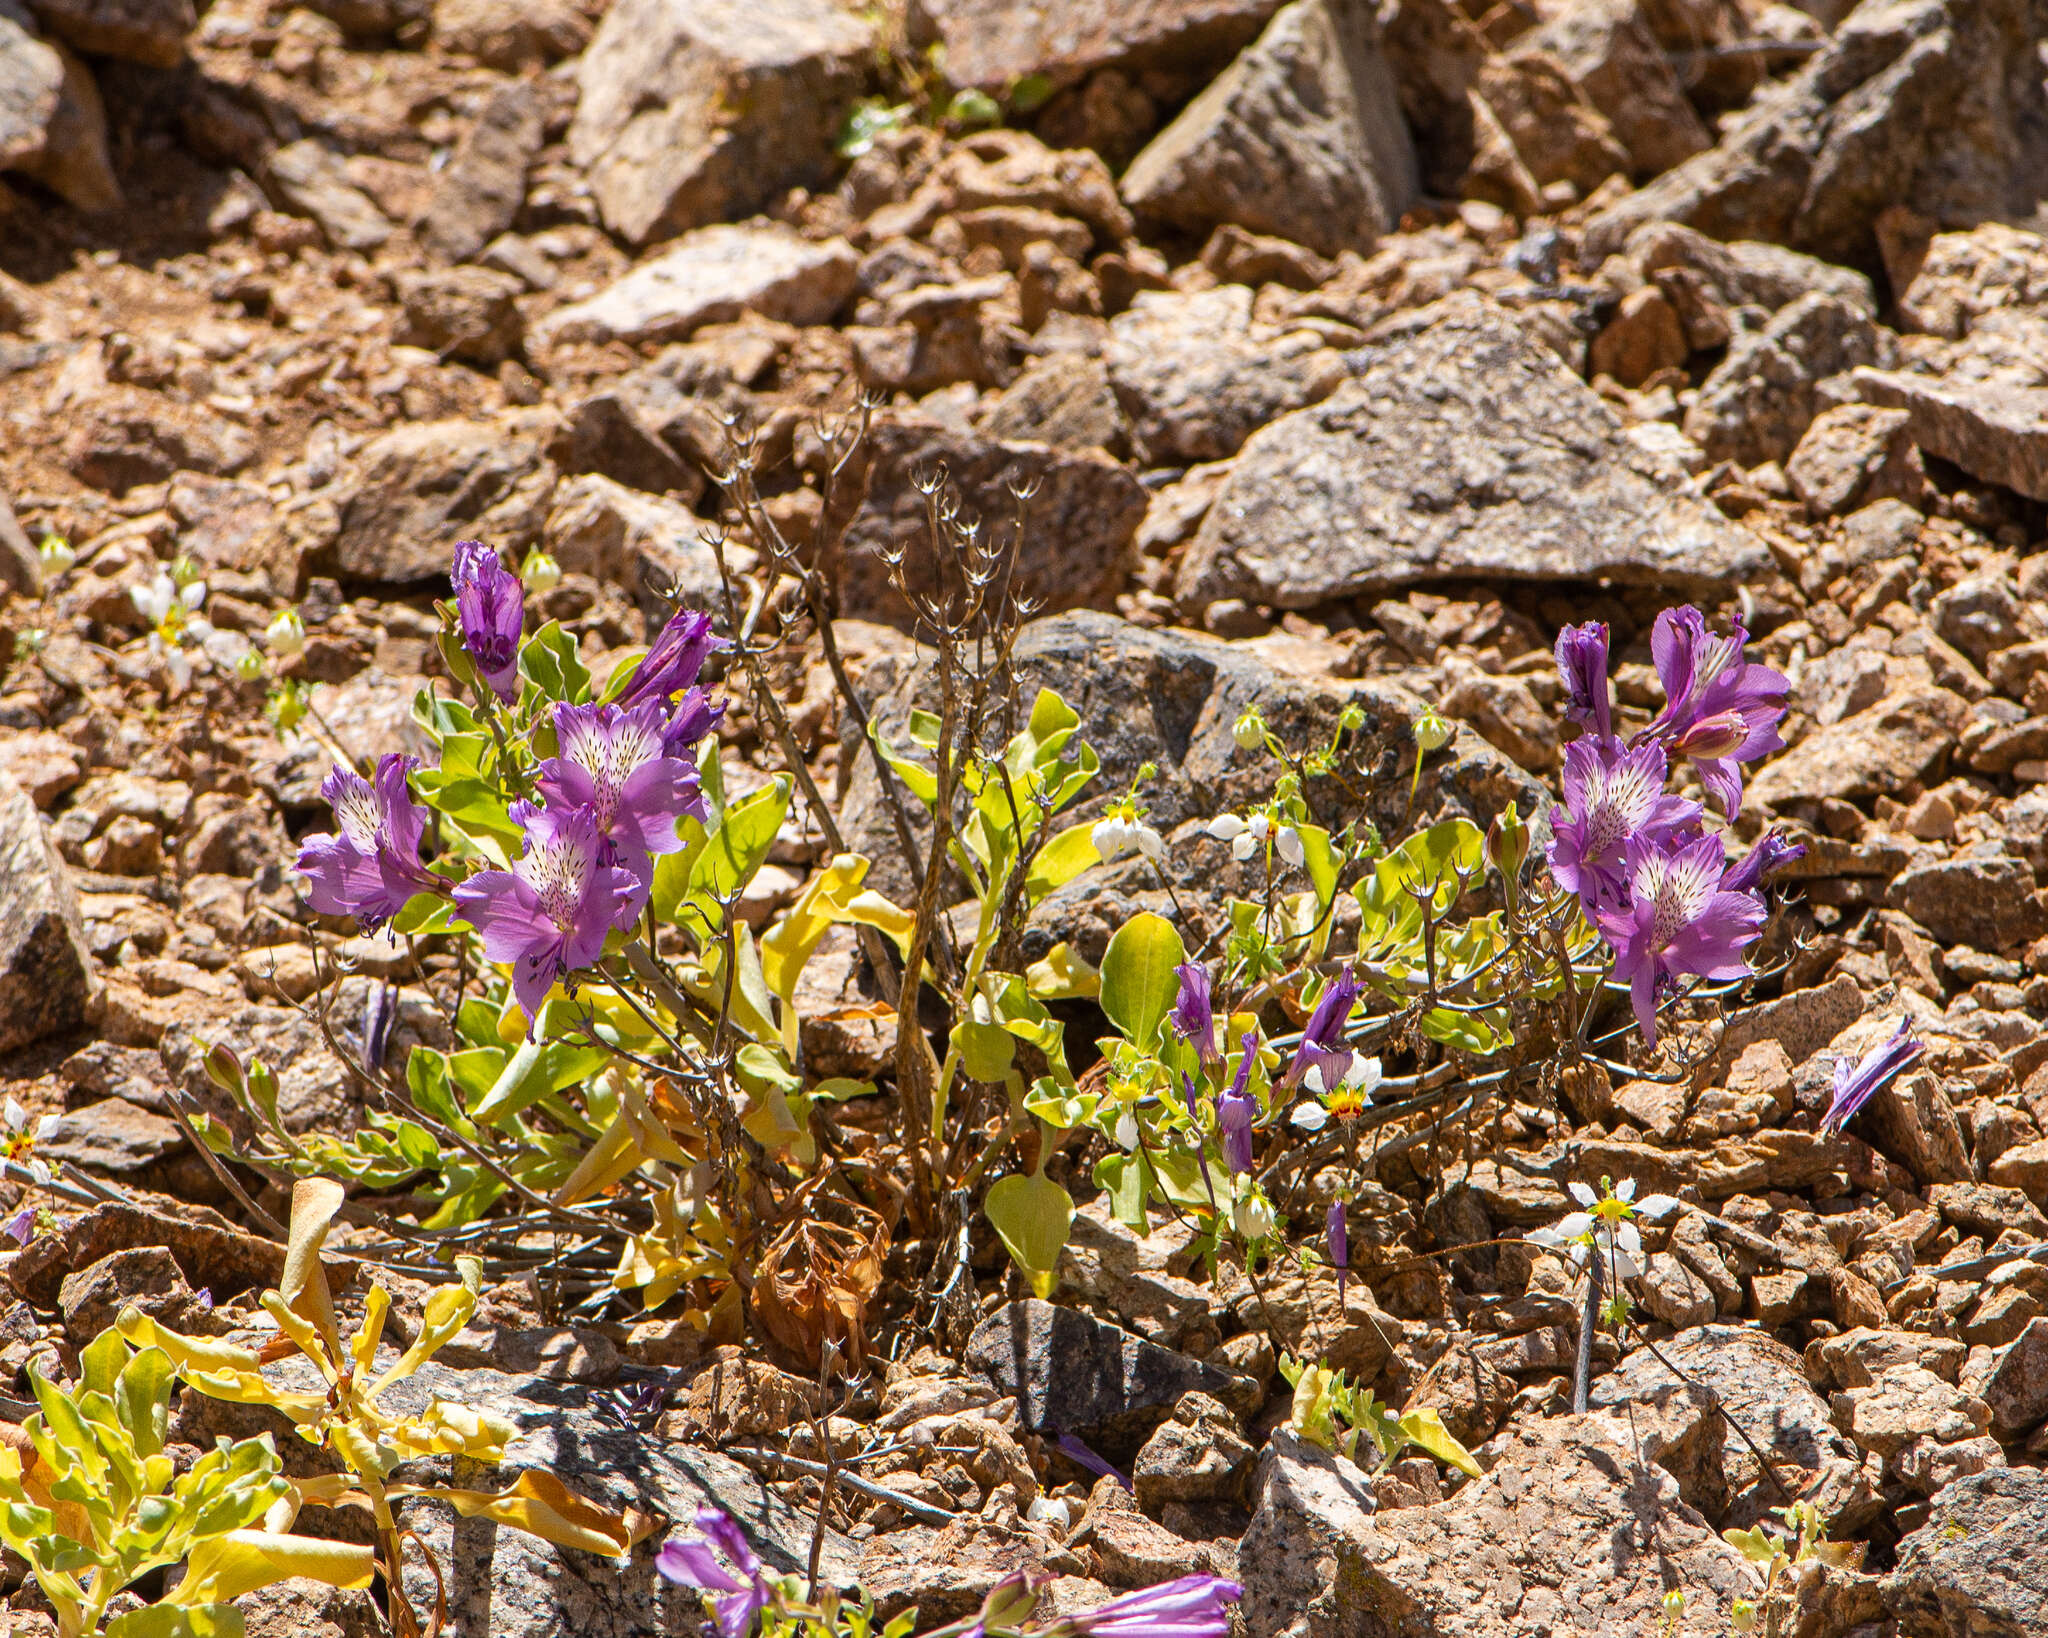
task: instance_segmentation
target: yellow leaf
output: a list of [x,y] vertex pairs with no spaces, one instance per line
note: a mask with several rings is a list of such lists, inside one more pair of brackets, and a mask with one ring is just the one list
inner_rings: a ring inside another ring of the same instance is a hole
[[167,1354],[179,1369],[256,1373],[260,1365],[259,1356],[253,1351],[218,1339],[188,1337],[165,1328],[151,1317],[132,1306],[123,1309],[116,1322],[116,1327],[124,1339],[139,1350],[154,1346]]
[[558,1206],[573,1206],[617,1182],[637,1168],[645,1158],[636,1149],[634,1132],[622,1108],[594,1144],[585,1152],[568,1178],[557,1189],[551,1199]]
[[309,1578],[343,1589],[369,1586],[375,1565],[372,1547],[299,1535],[244,1529],[205,1539],[191,1551],[186,1576],[168,1598],[177,1605],[223,1603],[287,1578]]
[[389,1384],[408,1376],[465,1327],[475,1311],[481,1287],[482,1265],[473,1257],[457,1257],[456,1266],[461,1284],[436,1288],[424,1304],[421,1326],[413,1344],[369,1389],[372,1400]]
[[331,1293],[319,1255],[333,1219],[346,1197],[341,1185],[329,1178],[303,1178],[293,1185],[287,1255],[278,1290],[288,1308],[315,1327],[331,1359],[340,1360],[343,1350],[333,1310]]
[[497,1494],[461,1489],[412,1490],[394,1486],[393,1495],[423,1494],[450,1502],[464,1517],[481,1517],[527,1531],[553,1543],[616,1558],[624,1557],[630,1550],[635,1536],[629,1520],[572,1492],[551,1474],[532,1469],[522,1474],[508,1490]]

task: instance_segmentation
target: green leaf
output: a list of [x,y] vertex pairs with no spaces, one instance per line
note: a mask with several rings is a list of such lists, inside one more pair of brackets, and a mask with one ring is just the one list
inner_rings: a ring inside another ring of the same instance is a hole
[[549,700],[574,704],[586,702],[589,692],[589,673],[581,661],[576,639],[556,621],[550,621],[522,644],[519,663],[521,671]]
[[1013,1035],[999,1025],[964,1019],[954,1026],[952,1039],[966,1074],[973,1080],[1002,1085],[1014,1064],[1015,1048]]
[[1048,1299],[1056,1288],[1058,1259],[1068,1240],[1073,1216],[1073,1201],[1064,1188],[1042,1175],[1013,1174],[998,1181],[988,1192],[984,1206],[987,1217],[1037,1296]]
[[718,903],[751,880],[764,862],[787,812],[792,785],[789,775],[777,775],[772,783],[730,807],[697,856],[690,872],[687,900],[711,928],[722,927],[723,917]]
[[[112,1394],[117,1416],[138,1457],[147,1458],[163,1450],[167,1435],[169,1394],[174,1372],[173,1361],[160,1349],[150,1348],[136,1352],[121,1372]],[[118,1333],[110,1329],[102,1336],[118,1338]]]
[[422,891],[409,899],[392,920],[391,927],[396,934],[403,936],[423,936],[447,931],[455,922],[455,908],[452,901],[442,894]]
[[1026,896],[1034,903],[1076,878],[1086,869],[1099,861],[1099,854],[1092,839],[1092,824],[1078,823],[1051,836],[1033,857],[1026,879]]
[[112,1619],[102,1628],[106,1638],[245,1638],[244,1613],[233,1603],[223,1602],[198,1605],[154,1604]]
[[1145,1204],[1156,1179],[1147,1153],[1141,1150],[1134,1154],[1112,1152],[1099,1161],[1094,1169],[1095,1180],[1110,1196],[1113,1212],[1118,1221],[1143,1235],[1149,1229]]
[[1128,921],[1111,940],[1102,963],[1100,1001],[1104,1012],[1133,1045],[1148,1051],[1156,1041],[1162,1021],[1175,1002],[1180,985],[1176,967],[1186,961],[1186,950],[1178,931],[1162,917],[1145,912]]
[[[936,771],[896,751],[884,736],[877,720],[871,719],[869,726],[870,737],[879,755],[917,799],[928,809],[936,804],[938,791]],[[913,735],[917,725],[913,717]]]

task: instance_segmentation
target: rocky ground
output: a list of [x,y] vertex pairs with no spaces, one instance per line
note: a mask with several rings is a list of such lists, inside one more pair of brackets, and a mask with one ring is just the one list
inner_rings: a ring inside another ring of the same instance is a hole
[[[566,573],[544,600],[593,661],[640,642],[667,589],[707,602],[728,421],[755,426],[769,514],[805,528],[825,510],[816,415],[867,389],[882,403],[854,474],[866,504],[833,547],[843,646],[884,714],[905,709],[911,622],[883,560],[923,535],[916,475],[942,461],[975,508],[1006,517],[1013,478],[1039,485],[1016,573],[1044,607],[1019,660],[1074,701],[1106,763],[1095,806],[1152,759],[1162,830],[1232,798],[1228,727],[1245,701],[1307,720],[1352,697],[1397,729],[1426,698],[1466,726],[1429,800],[1486,817],[1560,765],[1556,628],[1594,618],[1615,628],[1622,706],[1649,705],[1648,621],[1677,597],[1743,615],[1793,687],[1787,749],[1755,778],[1751,804],[1807,841],[1772,966],[1688,1081],[1587,1081],[1380,1164],[1353,1214],[1353,1289],[1194,1284],[1178,1228],[1138,1238],[1084,1197],[1057,1307],[1012,1299],[994,1256],[958,1352],[906,1345],[832,1431],[893,1500],[842,1492],[825,1568],[933,1624],[965,1615],[1006,1568],[1044,1566],[1061,1609],[1201,1568],[1240,1576],[1251,1635],[1650,1633],[1677,1585],[1687,1633],[1719,1630],[1745,1579],[1718,1535],[1799,1493],[1864,1550],[1861,1569],[1806,1566],[1790,1632],[1984,1638],[2048,1631],[2048,1257],[2048,782],[2047,11],[2028,0],[1551,0],[1497,7],[1364,0],[912,0],[910,13],[805,0],[214,0],[0,0],[0,880],[0,1084],[32,1114],[63,1115],[47,1149],[113,1194],[9,1257],[0,1390],[21,1392],[30,1360],[66,1366],[126,1298],[190,1317],[278,1266],[175,1119],[174,1091],[209,1098],[195,1042],[222,1038],[277,1065],[295,1131],[348,1129],[362,1096],[295,1001],[317,984],[286,862],[323,815],[319,743],[279,739],[234,663],[285,604],[311,634],[295,671],[352,752],[406,747],[454,539],[547,550]],[[815,1485],[774,1462],[815,1388],[660,1317],[565,1323],[542,1290],[505,1284],[442,1363],[529,1428],[514,1457],[683,1517],[699,1493],[751,1516],[772,1556],[809,1553]],[[1683,1196],[1638,1291],[1658,1352],[1606,1350],[1591,1417],[1562,1416],[1575,1317],[1562,1265],[1501,1242],[1564,1212],[1566,1183],[1607,1175]],[[694,1629],[693,1602],[510,1533],[483,1539],[440,1522],[460,1630],[497,1635]],[[1419,1460],[1373,1479],[1290,1437],[1272,1327],[1402,1404],[1433,1405],[1490,1469],[1452,1492]],[[812,636],[781,657],[792,718],[854,846],[887,838]],[[185,690],[168,685],[129,592],[184,555],[206,575],[207,662]],[[1819,1131],[1834,1053],[1862,1051],[1905,1015],[1930,1052],[1843,1137]],[[885,1063],[850,938],[816,980],[813,1062]],[[252,1596],[250,1632],[375,1630],[363,1594]],[[1088,956],[1153,888],[1130,866],[1053,907]],[[373,978],[440,983],[456,960],[354,939],[336,1017],[353,1020]],[[605,1424],[587,1391],[673,1368],[661,1440]],[[815,822],[788,828],[745,911],[763,920],[799,890],[822,845]],[[740,707],[724,723],[731,780],[757,784],[777,758]],[[923,119],[935,60],[1004,124]],[[1059,1452],[1058,1425],[1133,1474],[1131,1493]],[[401,1006],[398,1051],[443,1026],[415,988]],[[36,542],[67,537],[77,565],[42,587]],[[857,100],[912,105],[842,143]]]

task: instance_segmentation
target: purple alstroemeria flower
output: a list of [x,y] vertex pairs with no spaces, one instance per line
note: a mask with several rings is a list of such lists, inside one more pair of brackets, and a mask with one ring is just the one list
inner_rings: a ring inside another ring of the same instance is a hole
[[1806,844],[1788,841],[1776,830],[1766,831],[1740,863],[1729,870],[1722,883],[1724,891],[1751,891],[1765,879],[1804,856],[1807,851]]
[[479,542],[461,542],[456,545],[451,580],[455,591],[463,648],[474,662],[480,675],[502,703],[511,704],[519,695],[518,656],[523,627],[523,587],[519,577],[506,569],[495,550]]
[[1227,1638],[1231,1622],[1226,1606],[1242,1599],[1242,1585],[1213,1575],[1197,1574],[1149,1587],[1113,1600],[1092,1610],[1066,1617],[1035,1633],[1034,1638]]
[[1841,1057],[1834,1066],[1831,1104],[1820,1126],[1824,1132],[1837,1133],[1880,1088],[1884,1087],[1923,1053],[1925,1044],[1911,1035],[1909,1021],[1902,1018],[1895,1033],[1857,1062]]
[[1219,1093],[1216,1100],[1216,1115],[1219,1134],[1226,1163],[1233,1174],[1248,1173],[1253,1166],[1252,1131],[1258,1112],[1258,1101],[1248,1091],[1249,1078],[1256,1055],[1257,1034],[1247,1031],[1240,1040],[1242,1058],[1231,1085]]
[[1198,963],[1189,962],[1179,965],[1180,989],[1176,1002],[1169,1015],[1169,1024],[1176,1034],[1194,1045],[1203,1064],[1208,1067],[1217,1061],[1215,1022],[1210,979],[1206,969]]
[[710,655],[729,646],[726,641],[713,635],[710,614],[682,609],[668,620],[614,703],[629,707],[650,700],[658,700],[666,711],[676,700],[676,696],[693,685]]
[[1346,1201],[1339,1199],[1332,1202],[1326,1215],[1326,1248],[1331,1263],[1337,1273],[1338,1294],[1340,1306],[1344,1300],[1349,1269],[1348,1252],[1348,1222]]
[[1652,742],[1626,748],[1615,739],[1587,736],[1566,747],[1563,777],[1566,816],[1555,819],[1549,858],[1553,875],[1561,887],[1578,894],[1589,909],[1626,902],[1625,847],[1630,837],[1661,838],[1698,821],[1704,813],[1699,804],[1664,792],[1667,764],[1663,748]]
[[337,832],[310,836],[301,844],[295,868],[306,880],[306,897],[322,915],[351,916],[373,931],[419,892],[445,891],[446,883],[420,863],[418,854],[427,811],[411,797],[406,778],[418,760],[393,753],[382,757],[373,782],[337,763],[320,788],[335,814]]
[[1604,622],[1592,621],[1576,627],[1567,625],[1560,632],[1555,647],[1555,659],[1566,690],[1566,719],[1582,724],[1599,738],[1611,737],[1611,692],[1608,678],[1609,632]]
[[650,700],[633,707],[557,704],[554,713],[559,754],[539,764],[536,783],[552,807],[587,809],[592,814],[601,845],[601,862],[629,869],[645,888],[652,884],[652,855],[671,853],[683,847],[676,827],[681,816],[709,817],[693,762],[664,754],[665,713],[659,702]]
[[554,982],[597,961],[609,930],[632,923],[646,894],[632,872],[601,862],[601,841],[589,809],[553,810],[518,801],[509,811],[526,835],[525,851],[512,870],[479,871],[457,887],[452,894],[465,920],[480,933],[488,960],[512,964],[514,996],[531,1021],[536,1018]]
[[1355,1055],[1346,1043],[1345,1030],[1352,1010],[1362,989],[1349,966],[1326,988],[1313,1011],[1281,1085],[1283,1090],[1292,1092],[1311,1068],[1321,1067],[1324,1087],[1333,1088],[1342,1081]]
[[668,756],[681,758],[690,756],[694,749],[712,730],[722,716],[725,707],[722,701],[715,702],[700,688],[692,686],[683,691],[670,713],[664,735],[664,751]]
[[1111,1478],[1127,1493],[1133,1492],[1133,1482],[1124,1474],[1072,1433],[1062,1432],[1056,1435],[1056,1443],[1059,1449],[1078,1465],[1099,1477]]
[[0,1225],[0,1230],[21,1246],[26,1246],[33,1237],[36,1218],[36,1208],[26,1205]]
[[1667,696],[1667,705],[1642,736],[1665,744],[1672,756],[1690,760],[1725,815],[1732,817],[1740,806],[1743,785],[1739,766],[1783,746],[1777,727],[1785,712],[1790,683],[1782,673],[1743,658],[1748,633],[1738,617],[1726,639],[1710,634],[1699,611],[1689,605],[1661,612],[1652,629],[1652,659]]
[[[696,1514],[695,1527],[705,1539],[668,1540],[655,1555],[655,1567],[667,1580],[712,1594],[720,1638],[748,1638],[758,1613],[771,1602],[774,1593],[759,1560],[736,1523],[720,1510],[704,1506]],[[729,1571],[720,1561],[720,1553],[734,1569]]]
[[1688,841],[1630,838],[1626,847],[1627,908],[1603,912],[1595,919],[1615,953],[1614,976],[1629,986],[1635,1014],[1647,1045],[1656,1044],[1656,1006],[1660,995],[1681,973],[1719,980],[1740,977],[1748,971],[1743,951],[1760,933],[1767,914],[1760,897],[1724,889],[1725,851],[1720,835],[1709,834]]

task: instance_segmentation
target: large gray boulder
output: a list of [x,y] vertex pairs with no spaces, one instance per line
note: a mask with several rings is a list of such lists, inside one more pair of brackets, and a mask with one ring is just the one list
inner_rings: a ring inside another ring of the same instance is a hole
[[833,141],[846,110],[858,93],[872,45],[872,32],[853,10],[826,0],[621,0],[609,11],[577,69],[580,101],[567,137],[571,156],[585,171],[606,226],[635,245],[754,212],[783,188],[823,181],[833,164]]
[[1632,442],[1611,410],[1510,314],[1482,300],[1446,302],[1443,317],[1419,334],[1385,348],[1325,401],[1276,421],[1250,438],[1180,566],[1174,595],[1189,613],[1223,597],[1294,609],[1446,579],[1594,580],[1722,592],[1768,571],[1771,562],[1761,542],[1708,505],[1690,479]]
[[1391,72],[1380,52],[1371,0],[1297,0],[1277,14],[1260,37],[1134,160],[1122,181],[1123,196],[1137,214],[1189,231],[1205,232],[1222,222],[1287,239],[1329,255],[1344,249],[1367,251],[1400,220],[1419,189],[1416,159]]
[[1903,1638],[2027,1638],[2048,1630],[2048,1474],[2036,1468],[1997,1469],[1963,1477],[1935,1495],[1927,1520],[1899,1544],[1896,1569],[1885,1584],[1887,1612],[1895,1616]]
[[93,966],[74,889],[65,866],[48,839],[31,796],[6,775],[0,773],[0,1054],[83,1024],[93,985]]

